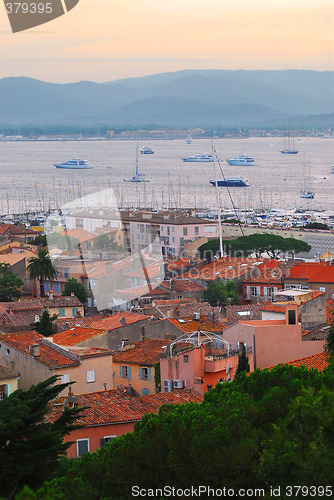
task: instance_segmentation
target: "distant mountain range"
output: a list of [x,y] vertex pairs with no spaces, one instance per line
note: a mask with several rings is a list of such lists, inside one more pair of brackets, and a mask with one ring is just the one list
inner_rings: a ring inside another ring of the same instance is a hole
[[90,126],[95,125],[122,126],[126,125],[137,126],[149,125],[183,127],[238,126],[273,126],[296,121],[300,123],[333,124],[334,108],[334,71],[321,72],[306,70],[266,71],[186,70],[171,73],[167,73],[138,78],[131,78],[102,83],[84,81],[68,84],[55,84],[24,77],[4,78],[0,80],[0,125],[50,125],[54,124]]

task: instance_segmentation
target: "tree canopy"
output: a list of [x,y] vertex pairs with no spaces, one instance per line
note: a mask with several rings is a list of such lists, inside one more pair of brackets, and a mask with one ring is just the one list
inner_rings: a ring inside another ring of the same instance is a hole
[[[66,474],[52,482],[57,499],[70,500],[77,498],[84,500],[98,500],[102,498],[131,498],[131,485],[137,485],[143,488],[162,488],[168,483],[177,488],[186,488],[206,484],[213,488],[264,488],[268,493],[270,487],[285,484],[303,484],[321,485],[334,483],[333,455],[334,433],[334,370],[331,366],[323,372],[290,365],[280,365],[268,370],[257,370],[247,375],[243,372],[230,383],[219,383],[205,394],[203,404],[166,405],[160,408],[159,413],[147,415],[136,426],[134,432],[121,436],[97,452],[85,455],[80,461],[76,461]],[[311,452],[304,462],[303,446],[306,453]]]
[[42,335],[48,337],[46,336],[51,336],[55,333],[56,329],[55,330],[54,322],[57,318],[59,316],[55,315],[54,314],[51,318],[48,311],[44,310],[40,319],[36,322],[31,324],[34,330],[35,330]]
[[31,279],[38,279],[40,283],[40,291],[41,297],[45,297],[44,285],[44,281],[47,279],[51,280],[55,278],[57,274],[52,264],[51,258],[46,248],[43,248],[38,250],[36,257],[32,257],[29,259],[29,263],[27,267],[27,270]]
[[20,298],[22,293],[21,290],[23,283],[18,277],[17,275],[10,270],[10,265],[7,263],[0,263],[0,302],[12,301],[14,297],[15,298]]
[[235,284],[232,280],[228,280],[225,286],[221,281],[217,280],[216,281],[210,282],[207,289],[204,292],[203,296],[205,300],[209,302],[211,306],[224,305],[235,305],[240,303],[237,293]]
[[88,296],[87,292],[84,287],[79,281],[74,278],[69,278],[65,284],[64,289],[62,295],[65,296],[71,296],[71,293],[75,293],[73,294],[83,303],[87,302]]
[[57,469],[59,457],[65,454],[71,443],[63,443],[63,438],[72,430],[80,427],[74,422],[82,410],[77,407],[65,407],[61,416],[53,423],[47,420],[46,416],[49,411],[49,402],[58,396],[69,384],[57,384],[59,377],[54,376],[25,391],[19,389],[3,399],[0,403],[0,492],[8,498],[13,498],[14,494],[26,484],[33,488],[37,488],[42,485],[44,481],[52,477]]
[[[285,238],[281,236],[268,233],[262,234],[255,234],[241,237],[231,240],[224,240],[223,245],[224,254],[225,253],[230,256],[241,257],[247,257],[253,254],[260,258],[262,254],[266,253],[272,258],[276,258],[280,256],[281,253],[294,255],[301,252],[307,252],[311,250],[311,246],[305,242],[301,240],[293,238]],[[211,260],[214,256],[218,254],[219,248],[219,239],[213,239],[200,246],[198,250],[201,258]]]

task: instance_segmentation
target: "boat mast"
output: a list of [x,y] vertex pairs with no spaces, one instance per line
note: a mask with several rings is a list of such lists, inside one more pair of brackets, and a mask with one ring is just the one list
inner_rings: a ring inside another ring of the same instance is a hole
[[221,216],[221,210],[219,198],[218,185],[216,170],[215,153],[213,145],[213,139],[211,136],[211,144],[213,161],[214,173],[215,184],[216,196],[218,214],[219,234],[219,245],[220,257],[223,257],[223,250],[222,237]]
[[136,164],[135,175],[138,176],[138,142],[137,140],[136,153]]

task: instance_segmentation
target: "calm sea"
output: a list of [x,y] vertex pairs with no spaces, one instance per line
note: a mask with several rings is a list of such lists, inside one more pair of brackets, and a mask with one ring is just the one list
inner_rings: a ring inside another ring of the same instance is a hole
[[[58,208],[76,198],[108,188],[112,188],[119,205],[123,207],[138,206],[151,208],[182,207],[210,208],[217,206],[215,189],[208,182],[214,178],[213,163],[185,163],[179,158],[200,153],[211,153],[211,143],[209,139],[197,139],[189,145],[183,140],[160,140],[148,142],[140,141],[139,148],[148,143],[155,150],[155,155],[139,155],[139,171],[145,173],[150,183],[127,183],[122,180],[131,177],[134,173],[136,157],[136,141],[23,142],[0,142],[0,214],[17,213],[33,210],[39,211]],[[214,139],[214,147],[218,154],[225,177],[240,175],[249,181],[250,187],[230,188],[235,206],[250,209],[267,209],[271,208],[319,210],[325,209],[334,210],[334,175],[329,171],[334,163],[334,138],[295,138],[295,146],[300,152],[296,155],[282,155],[283,138],[251,138],[247,139]],[[73,155],[87,160],[95,166],[93,170],[79,171],[56,169],[53,163],[69,160]],[[239,155],[243,151],[256,159],[259,165],[248,167],[229,166],[225,160]],[[221,207],[232,208],[226,188],[219,188]],[[300,192],[305,187],[315,192],[315,198],[310,200],[300,198]],[[223,177],[217,164],[217,178]]]

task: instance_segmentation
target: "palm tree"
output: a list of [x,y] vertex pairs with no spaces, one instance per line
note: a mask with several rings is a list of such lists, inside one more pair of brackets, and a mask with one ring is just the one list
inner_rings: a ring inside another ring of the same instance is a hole
[[29,263],[27,267],[30,279],[34,279],[39,280],[40,286],[40,296],[43,297],[45,296],[44,283],[45,279],[51,280],[57,276],[57,274],[52,264],[51,257],[46,249],[43,248],[38,250],[37,256],[29,259]]

